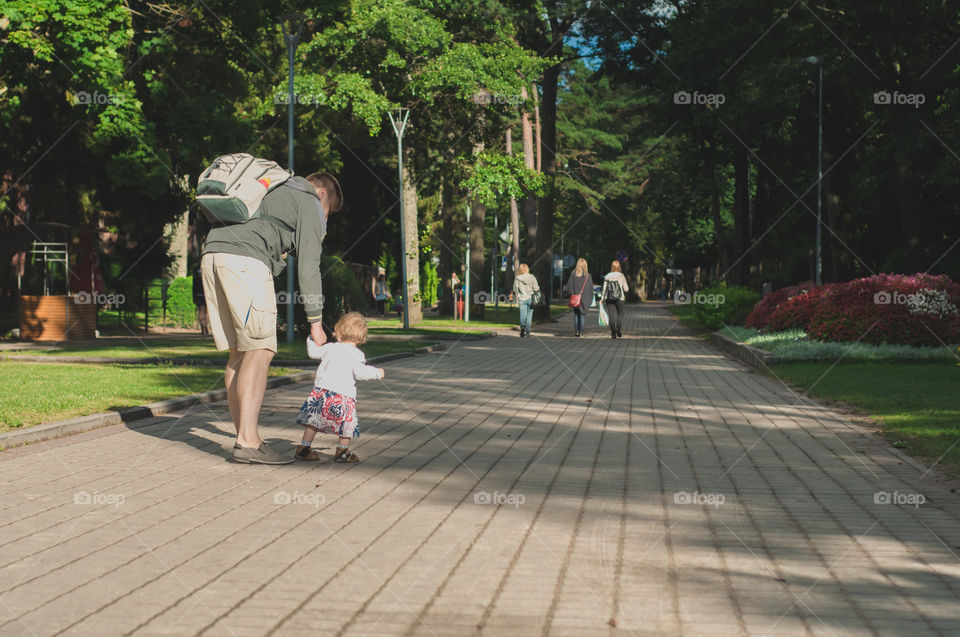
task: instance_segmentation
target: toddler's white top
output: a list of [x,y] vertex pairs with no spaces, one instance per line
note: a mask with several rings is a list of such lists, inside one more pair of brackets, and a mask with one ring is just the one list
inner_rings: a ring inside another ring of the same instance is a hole
[[319,346],[308,336],[307,345],[308,356],[312,359],[320,359],[315,379],[315,386],[354,398],[357,396],[356,380],[372,380],[382,378],[381,372],[378,368],[366,364],[365,356],[361,350],[353,345],[344,343],[329,343]]

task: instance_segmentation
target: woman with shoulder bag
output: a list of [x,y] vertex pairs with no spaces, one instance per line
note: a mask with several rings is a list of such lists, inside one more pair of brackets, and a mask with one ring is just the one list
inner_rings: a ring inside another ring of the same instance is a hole
[[384,318],[386,302],[390,295],[388,287],[383,273],[380,273],[376,281],[374,290],[375,292],[375,299],[377,307],[378,318]]
[[601,295],[601,301],[604,305],[608,313],[611,338],[622,338],[621,326],[625,300],[628,289],[628,285],[625,277],[621,271],[620,261],[613,261],[611,265],[611,271],[605,275]]
[[564,289],[569,296],[567,305],[574,310],[575,337],[582,336],[586,322],[586,315],[590,304],[590,300],[593,296],[594,283],[588,269],[587,261],[583,258],[579,258],[574,269],[569,278]]
[[538,282],[534,275],[529,273],[529,266],[524,263],[519,265],[514,283],[513,291],[518,304],[520,319],[520,338],[527,336],[531,333],[531,328],[533,309],[542,298]]

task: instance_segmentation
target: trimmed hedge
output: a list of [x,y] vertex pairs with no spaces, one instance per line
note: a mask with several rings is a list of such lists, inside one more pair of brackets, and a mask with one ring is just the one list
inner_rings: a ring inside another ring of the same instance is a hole
[[196,307],[193,301],[193,277],[180,277],[173,280],[167,289],[167,320],[171,322],[178,328],[191,327],[196,324]]
[[718,330],[727,325],[741,325],[751,310],[761,297],[759,293],[745,286],[733,286],[715,285],[704,288],[693,294],[691,299],[694,304],[694,315],[699,322],[713,330]]

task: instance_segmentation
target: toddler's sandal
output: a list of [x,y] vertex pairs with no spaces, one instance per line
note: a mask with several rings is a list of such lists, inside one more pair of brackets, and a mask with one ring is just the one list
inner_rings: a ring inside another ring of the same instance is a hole
[[321,458],[319,454],[309,446],[298,445],[295,452],[295,459],[302,461],[319,461]]
[[334,462],[349,463],[356,463],[360,461],[360,458],[354,453],[350,451],[348,447],[337,445],[337,447],[334,458]]

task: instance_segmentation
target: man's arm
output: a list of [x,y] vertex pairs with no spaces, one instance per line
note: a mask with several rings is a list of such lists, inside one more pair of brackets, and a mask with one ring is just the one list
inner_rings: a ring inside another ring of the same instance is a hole
[[322,241],[326,231],[326,217],[318,200],[315,201],[301,197],[302,202],[298,206],[298,214],[297,227],[295,235],[298,278],[303,299],[304,310],[310,327],[311,338],[320,346],[327,341],[321,322],[323,305],[322,284],[320,265],[322,253]]
[[320,210],[319,201],[314,202],[307,200],[298,205],[298,219],[295,237],[298,278],[300,289],[303,295],[303,304],[307,319],[311,323],[320,321],[323,307],[322,284],[320,269],[322,250],[322,241],[326,231],[326,221]]

